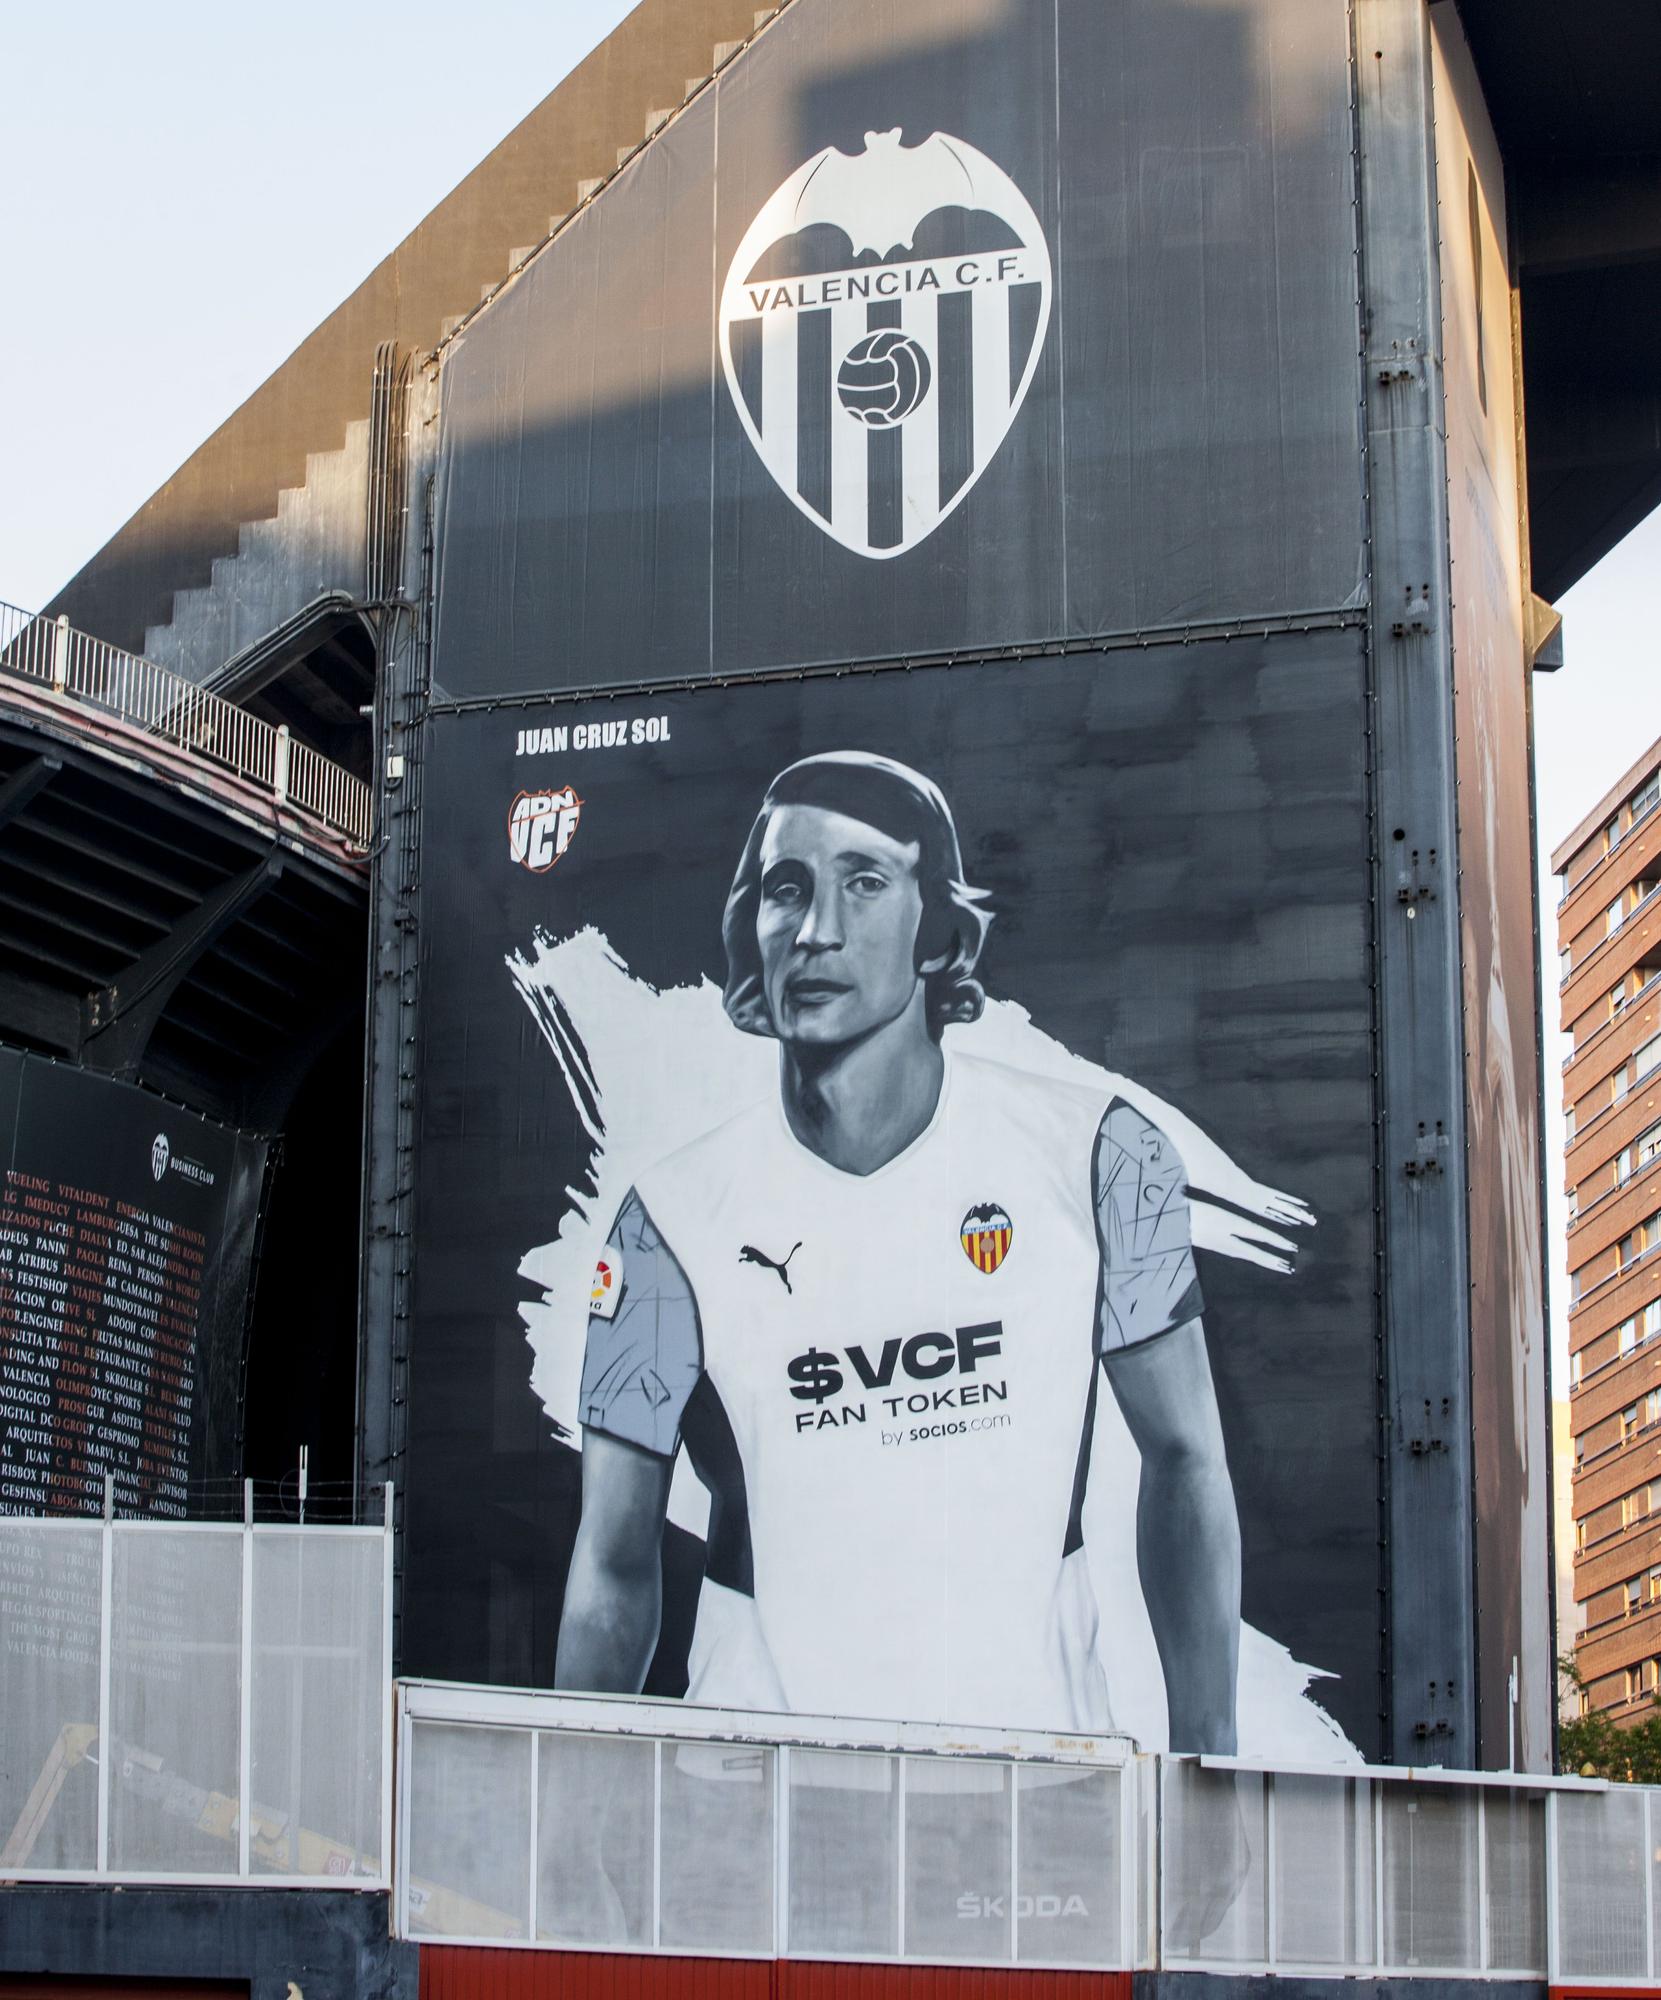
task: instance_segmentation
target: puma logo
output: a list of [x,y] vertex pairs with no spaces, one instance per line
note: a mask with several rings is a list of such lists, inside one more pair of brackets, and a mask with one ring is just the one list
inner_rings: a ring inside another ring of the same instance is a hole
[[742,1264],[752,1264],[772,1270],[777,1274],[788,1293],[794,1294],[787,1266],[802,1245],[798,1240],[782,1262],[772,1258],[762,1251],[749,1244],[741,1246],[738,1261]]

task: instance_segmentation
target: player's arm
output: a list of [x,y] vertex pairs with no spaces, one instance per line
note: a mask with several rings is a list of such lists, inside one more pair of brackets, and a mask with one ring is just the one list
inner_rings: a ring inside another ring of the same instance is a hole
[[636,1196],[631,1193],[607,1242],[620,1282],[615,1300],[605,1300],[590,1318],[580,1402],[584,1434],[581,1517],[567,1580],[556,1657],[556,1687],[596,1692],[639,1693],[658,1641],[662,1606],[661,1545],[682,1413],[701,1371],[701,1339],[694,1298],[685,1275]]
[[1102,1122],[1095,1154],[1095,1206],[1104,1275],[1098,1345],[1111,1386],[1142,1458],[1137,1525],[1138,1567],[1164,1674],[1172,1750],[1229,1754],[1236,1747],[1236,1693],[1240,1613],[1240,1541],[1238,1519],[1201,1320],[1202,1303],[1192,1253],[1184,1168],[1164,1135],[1131,1108],[1116,1102]]

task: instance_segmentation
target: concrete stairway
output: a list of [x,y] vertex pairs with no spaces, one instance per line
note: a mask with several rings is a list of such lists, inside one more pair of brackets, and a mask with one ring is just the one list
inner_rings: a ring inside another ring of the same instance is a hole
[[325,592],[339,590],[361,598],[364,581],[369,422],[366,418],[350,424],[341,450],[308,454],[305,484],[280,491],[275,516],[242,525],[236,554],[214,560],[208,584],[175,592],[171,621],[146,629],[144,655],[193,681],[205,681],[238,654]]
[[[276,516],[242,523],[236,553],[213,560],[208,583],[174,592],[170,620],[146,628],[142,651],[147,657],[193,680],[202,682],[325,591],[363,595],[368,422],[350,423],[342,449],[308,454],[304,484],[279,491]],[[611,172],[575,183],[573,209],[549,216],[547,234],[538,242],[512,248],[504,275],[482,287],[479,302],[442,320],[445,338],[500,291],[543,248],[578,209],[595,197],[683,107],[673,104],[648,110],[640,140],[618,149]],[[685,79],[683,104],[694,97],[748,45],[744,40],[727,40],[714,45],[709,72]],[[759,31],[779,9],[757,10],[752,32]]]

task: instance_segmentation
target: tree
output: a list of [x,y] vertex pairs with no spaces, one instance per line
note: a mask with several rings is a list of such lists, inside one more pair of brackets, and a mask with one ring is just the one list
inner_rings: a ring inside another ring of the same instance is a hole
[[[1622,1782],[1661,1784],[1661,1693],[1651,1695],[1649,1710],[1641,1722],[1622,1727],[1608,1713],[1593,1711],[1559,1719],[1558,1766],[1565,1773]],[[1577,1696],[1585,1689],[1584,1678],[1574,1654],[1563,1654],[1558,1661],[1559,1678],[1566,1690]]]

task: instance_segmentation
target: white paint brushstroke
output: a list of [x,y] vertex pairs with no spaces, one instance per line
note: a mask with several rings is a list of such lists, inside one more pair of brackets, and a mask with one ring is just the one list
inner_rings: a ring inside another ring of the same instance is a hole
[[[714,982],[659,990],[635,977],[600,932],[589,927],[561,941],[539,932],[529,952],[509,955],[507,969],[566,1077],[585,1127],[596,1140],[594,1196],[549,1188],[551,1239],[529,1251],[518,1268],[543,1297],[520,1307],[533,1357],[531,1384],[563,1442],[580,1449],[578,1410],[590,1277],[611,1222],[635,1181],[648,1167],[777,1090],[778,1053],[772,1041],[734,1031]],[[1281,1230],[1313,1226],[1315,1214],[1303,1200],[1254,1180],[1187,1116],[1138,1084],[1072,1053],[1033,1025],[1029,1012],[1013,1002],[989,1000],[979,1022],[947,1029],[953,1046],[1012,1067],[1118,1095],[1159,1125],[1179,1151],[1187,1171],[1195,1246],[1283,1273],[1290,1271],[1297,1244]],[[1141,1589],[1134,1544],[1140,1460],[1112,1396],[1100,1397],[1084,1517],[1086,1551],[1102,1620],[1098,1643],[1118,1725],[1151,1750],[1167,1746],[1164,1683]],[[1241,1755],[1297,1762],[1360,1762],[1360,1753],[1307,1692],[1323,1671],[1300,1663],[1276,1640],[1242,1625],[1238,1708]],[[674,1524],[701,1538],[707,1529],[708,1497],[683,1454],[677,1459],[669,1512]]]

